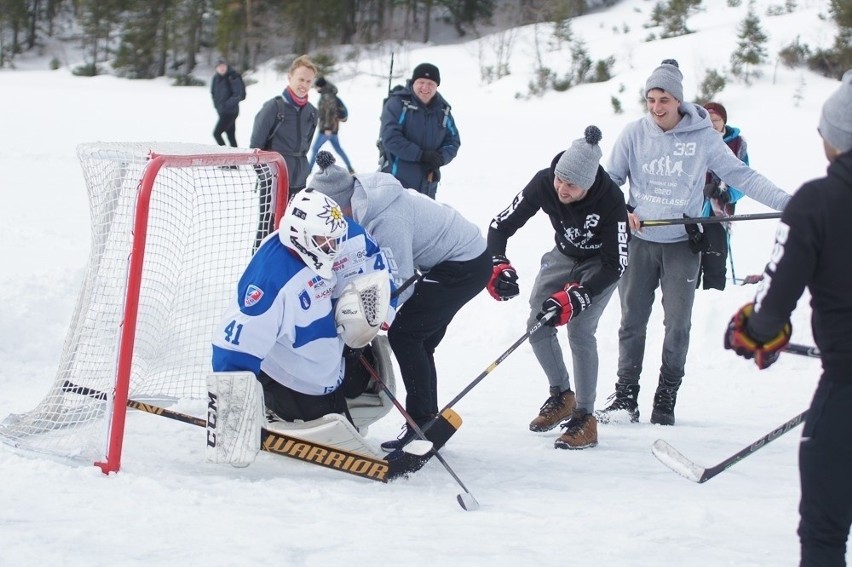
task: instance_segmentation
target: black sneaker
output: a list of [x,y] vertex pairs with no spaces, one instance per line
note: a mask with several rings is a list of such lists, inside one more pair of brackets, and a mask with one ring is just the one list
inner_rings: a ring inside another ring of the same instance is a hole
[[667,387],[661,384],[657,389],[654,398],[654,404],[650,422],[653,424],[673,426],[675,423],[674,407],[676,402],[677,392],[677,387]]
[[383,442],[380,446],[383,451],[392,452],[401,449],[411,441],[415,439],[417,435],[413,428],[407,423],[402,426],[402,431],[396,439]]
[[640,413],[638,409],[638,400],[639,384],[624,384],[616,382],[615,387],[615,393],[609,396],[607,400],[611,404],[603,409],[595,412],[595,416],[600,423],[627,421],[634,423],[639,421]]

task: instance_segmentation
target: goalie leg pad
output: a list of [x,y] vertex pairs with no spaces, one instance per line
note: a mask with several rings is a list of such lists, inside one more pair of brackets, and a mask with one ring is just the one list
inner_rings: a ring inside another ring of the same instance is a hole
[[328,414],[317,419],[308,421],[289,421],[275,420],[266,425],[269,430],[335,449],[352,452],[376,459],[384,459],[384,453],[380,451],[363,437],[355,427],[343,416],[339,414]]
[[236,467],[245,467],[252,463],[260,449],[261,428],[265,423],[265,415],[262,388],[252,372],[221,372],[207,375],[208,400],[206,461],[214,463],[226,463]]
[[[378,383],[372,382],[364,393],[355,398],[346,400],[350,414],[355,424],[364,435],[368,427],[389,413],[393,407],[393,403]],[[386,336],[382,335],[374,338],[371,343],[372,351],[372,365],[392,394],[396,395],[396,382],[394,370],[391,358],[391,350]],[[357,359],[350,362],[357,364],[361,363]]]

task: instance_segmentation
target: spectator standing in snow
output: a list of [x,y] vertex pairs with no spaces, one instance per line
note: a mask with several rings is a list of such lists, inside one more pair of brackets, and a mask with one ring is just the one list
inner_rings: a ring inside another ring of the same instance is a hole
[[606,421],[621,413],[634,422],[639,420],[638,397],[648,324],[657,288],[661,287],[665,329],[661,367],[650,420],[653,424],[674,425],[676,397],[684,376],[696,283],[702,254],[712,251],[708,240],[703,238],[700,225],[667,225],[642,229],[642,220],[700,216],[703,205],[706,170],[710,169],[724,181],[739,188],[749,196],[775,210],[782,210],[790,199],[789,195],[735,157],[711,124],[707,111],[695,104],[684,101],[682,75],[676,61],[664,60],[650,75],[644,88],[648,114],[625,128],[613,147],[608,172],[618,186],[629,182],[628,219],[633,235],[630,245],[628,266],[619,284],[622,317],[619,332],[618,378],[611,405],[597,413],[599,421]]
[[315,86],[320,94],[320,98],[318,106],[319,120],[319,126],[311,152],[311,156],[309,160],[309,171],[313,169],[316,159],[316,155],[326,142],[330,142],[335,151],[344,162],[350,174],[355,172],[348,157],[340,145],[338,133],[340,123],[347,118],[341,118],[339,112],[338,90],[336,86],[323,77],[318,77],[315,82]]
[[[727,270],[726,265],[730,250],[730,223],[708,223],[703,225],[704,235],[711,243],[712,253],[702,255],[701,268],[697,285],[701,284],[704,289],[713,289],[724,290],[727,278]],[[707,171],[704,190],[705,199],[701,217],[722,217],[734,215],[736,202],[743,196],[743,192],[726,184],[712,171]],[[725,143],[737,157],[747,165],[749,164],[746,140],[742,136],[739,128],[727,125],[727,110],[721,103],[710,102],[703,105],[709,116],[714,129],[721,134]]]
[[239,112],[239,103],[246,98],[245,86],[240,73],[228,65],[224,59],[219,59],[211,83],[211,94],[214,106],[218,114],[218,120],[214,128],[213,135],[218,145],[225,147],[226,143],[221,134],[226,134],[230,147],[237,147],[235,132],[235,125]]
[[396,177],[404,187],[414,189],[434,199],[441,176],[440,168],[450,163],[456,156],[460,146],[460,138],[449,104],[438,91],[441,79],[438,67],[429,63],[420,63],[414,70],[411,78],[406,86],[395,90],[389,95],[382,111],[380,137],[385,154],[381,170]]
[[776,233],[775,247],[754,301],[740,309],[733,317],[725,335],[725,347],[748,359],[754,359],[759,369],[765,369],[776,361],[793,332],[789,318],[805,288],[810,290],[812,310],[811,323],[814,340],[820,352],[823,371],[807,414],[799,448],[799,462],[801,489],[799,535],[801,547],[801,567],[845,567],[846,546],[852,519],[852,436],[852,345],[849,340],[852,335],[852,270],[849,260],[852,250],[848,237],[848,215],[852,205],[852,69],[843,75],[841,86],[824,103],[818,128],[829,164],[826,176],[806,183],[797,191],[784,211]]

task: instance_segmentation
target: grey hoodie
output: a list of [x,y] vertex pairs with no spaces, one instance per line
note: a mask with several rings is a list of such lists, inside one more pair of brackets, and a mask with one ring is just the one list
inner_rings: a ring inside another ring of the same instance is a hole
[[[377,172],[356,175],[351,205],[353,218],[371,234],[396,268],[399,285],[413,275],[416,268],[425,274],[435,266],[446,261],[467,261],[480,256],[486,249],[486,242],[478,227],[466,219],[457,211],[448,205],[437,202],[412,189],[404,189],[398,180],[390,174]],[[410,296],[414,289],[410,288],[399,296],[400,305]]]
[[[628,208],[642,220],[647,220],[701,216],[704,197],[703,192],[706,171],[710,169],[729,185],[741,189],[746,195],[776,210],[783,210],[791,196],[738,159],[713,128],[708,114],[704,108],[689,102],[681,102],[679,109],[683,117],[674,128],[666,132],[656,125],[649,112],[642,118],[627,125],[615,143],[607,171],[619,187],[630,181]],[[663,243],[682,241],[688,239],[683,225],[647,227],[635,236],[644,240]]]

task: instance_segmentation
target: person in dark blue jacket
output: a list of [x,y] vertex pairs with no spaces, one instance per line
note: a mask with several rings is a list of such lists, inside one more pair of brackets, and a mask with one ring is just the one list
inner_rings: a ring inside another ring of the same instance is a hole
[[434,199],[441,176],[440,168],[450,163],[456,156],[460,146],[460,138],[449,104],[437,91],[440,81],[440,74],[437,67],[429,63],[422,63],[415,68],[411,79],[406,86],[394,90],[387,99],[382,112],[380,137],[384,152],[381,170],[396,177],[405,188],[412,188]]
[[239,112],[239,103],[246,98],[245,86],[240,73],[228,65],[224,59],[220,59],[217,64],[215,74],[211,82],[211,94],[214,106],[218,114],[219,118],[214,128],[213,135],[218,145],[222,146],[226,145],[222,135],[226,133],[230,147],[237,147],[235,132],[235,125]]

